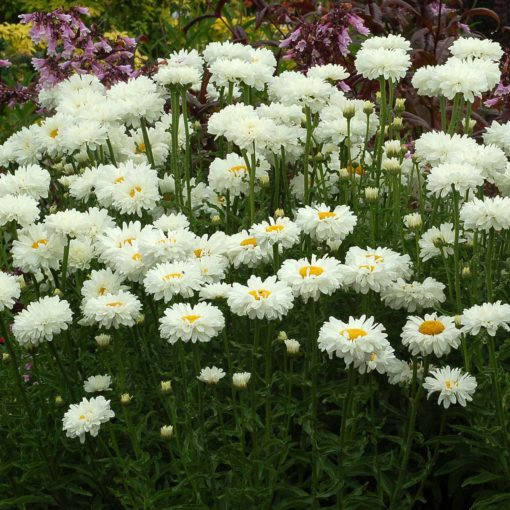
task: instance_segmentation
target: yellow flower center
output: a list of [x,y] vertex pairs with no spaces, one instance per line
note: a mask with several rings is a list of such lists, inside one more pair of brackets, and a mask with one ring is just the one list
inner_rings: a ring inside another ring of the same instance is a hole
[[360,269],[366,269],[372,272],[376,269],[376,266],[368,264],[364,264],[357,267]]
[[458,387],[458,381],[456,380],[445,380],[444,383],[446,389],[451,390],[454,388]]
[[358,338],[363,337],[367,335],[367,333],[365,330],[358,328],[349,328],[341,330],[340,329],[340,333],[343,337],[347,332],[347,336],[350,341],[356,341]]
[[299,271],[300,276],[303,278],[310,276],[319,276],[324,272],[323,268],[322,268],[318,266],[308,265],[300,268]]
[[126,244],[131,246],[133,241],[134,241],[137,239],[133,237],[129,237],[131,238],[127,238],[119,243],[119,247],[125,246]]
[[79,420],[86,420],[86,415],[83,414],[79,416]]
[[437,320],[425,320],[419,327],[419,332],[425,335],[437,335],[441,333],[445,330],[445,327],[441,321]]
[[200,258],[202,255],[202,249],[198,248],[199,249],[195,249],[194,252],[195,257]]
[[374,361],[377,360],[377,355],[374,351],[373,353],[371,353],[369,357],[370,361]]
[[266,227],[266,232],[281,232],[285,227],[285,225],[269,225],[269,227]]
[[229,171],[235,174],[239,173],[240,172],[246,172],[247,170],[247,169],[246,165],[237,165],[229,168]]
[[142,261],[142,256],[141,254],[137,252],[132,255],[132,260],[139,262]]
[[253,247],[257,246],[257,242],[255,238],[248,238],[240,242],[241,247],[242,246],[253,246]]
[[370,253],[372,254],[366,254],[365,257],[367,258],[371,258],[377,263],[384,262],[384,257],[381,256],[374,253]]
[[171,273],[164,276],[163,275],[163,280],[167,280],[177,278],[181,278],[183,277],[183,273],[177,272],[175,273]]
[[136,193],[138,193],[142,191],[142,188],[140,186],[136,186],[132,188],[129,193],[130,197],[133,198],[135,197]]
[[192,315],[186,315],[181,317],[182,319],[183,320],[188,322],[188,323],[192,324],[201,317],[200,315],[196,315],[190,314]]
[[124,177],[122,176],[119,177],[114,180],[115,185],[116,184],[118,184],[123,182],[124,181]]
[[41,245],[47,245],[48,241],[47,239],[41,239],[36,241],[32,244],[32,248],[34,249],[38,249]]
[[360,175],[364,174],[362,167],[360,164],[353,168],[352,165],[348,164],[347,166],[347,170],[349,174],[355,173],[354,174]]
[[113,308],[115,307],[119,307],[123,305],[123,302],[119,301],[115,301],[105,304],[108,306]]
[[101,296],[106,294],[107,293],[107,289],[105,287],[101,287],[98,292],[99,296],[100,294]]
[[320,220],[336,217],[336,213],[334,212],[326,211],[322,211],[317,213]]
[[139,154],[141,153],[145,153],[146,151],[146,147],[144,143],[142,142],[136,145],[135,153]]
[[53,129],[50,133],[49,136],[54,139],[58,136],[59,131],[58,128]]
[[258,300],[268,298],[271,294],[272,293],[268,290],[262,289],[257,289],[259,290],[254,290],[247,292],[258,301]]

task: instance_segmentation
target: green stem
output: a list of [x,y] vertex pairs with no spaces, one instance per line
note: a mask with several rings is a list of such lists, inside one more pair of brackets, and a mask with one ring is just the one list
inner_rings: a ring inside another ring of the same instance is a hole
[[494,245],[495,235],[495,231],[492,227],[489,231],[487,244],[486,257],[486,287],[488,303],[493,301],[493,275],[492,277],[493,269]]

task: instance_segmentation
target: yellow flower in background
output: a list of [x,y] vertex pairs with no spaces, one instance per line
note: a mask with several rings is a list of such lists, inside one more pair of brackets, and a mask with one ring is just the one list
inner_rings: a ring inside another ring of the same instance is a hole
[[29,32],[31,28],[31,24],[20,24],[2,23],[0,26],[0,38],[6,42],[9,47],[8,53],[30,56],[35,52],[36,48],[29,36]]

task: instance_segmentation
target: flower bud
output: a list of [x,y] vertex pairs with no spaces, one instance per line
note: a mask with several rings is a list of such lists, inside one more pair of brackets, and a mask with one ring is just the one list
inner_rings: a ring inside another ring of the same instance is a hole
[[382,166],[383,170],[390,174],[398,174],[401,168],[401,166],[399,160],[395,158],[389,158],[385,160],[384,160],[382,164]]
[[349,179],[350,175],[348,169],[344,167],[342,168],[340,168],[339,173],[340,178],[345,179]]
[[348,120],[352,119],[355,116],[356,110],[354,105],[350,103],[347,103],[345,107],[343,109],[343,116]]
[[132,397],[129,393],[122,393],[120,397],[120,401],[122,405],[128,405],[131,403]]
[[2,360],[5,364],[6,363],[10,362],[11,357],[9,353],[3,353],[2,356]]
[[237,389],[245,389],[251,377],[251,373],[247,372],[243,372],[241,373],[234,373],[232,377],[233,386]]
[[471,271],[469,266],[464,266],[462,269],[462,277],[466,279],[470,278],[471,276]]
[[365,198],[367,202],[376,202],[378,199],[379,189],[376,187],[369,187],[365,188]]
[[403,220],[406,227],[412,230],[418,230],[421,228],[422,224],[422,218],[420,214],[416,212],[404,216]]
[[60,406],[64,404],[64,400],[63,400],[62,396],[58,395],[55,398],[55,405]]
[[214,215],[212,216],[211,217],[211,223],[214,225],[216,225],[220,223],[221,221],[221,217],[218,215]]
[[194,129],[197,130],[201,129],[201,125],[200,121],[196,120],[193,125]]
[[461,315],[455,315],[454,319],[456,327],[459,328],[462,326],[462,319]]
[[405,110],[405,98],[396,98],[395,103],[395,108],[397,112],[398,113],[402,114]]
[[170,380],[162,380],[160,384],[161,384],[161,392],[165,394],[171,393],[172,389],[172,385]]
[[279,331],[277,338],[277,340],[282,341],[289,339],[285,331]]
[[280,218],[285,216],[285,213],[283,209],[279,208],[277,208],[274,212],[274,217],[276,218]]
[[392,127],[398,130],[401,130],[403,127],[403,119],[400,117],[395,117],[392,122]]
[[363,107],[363,112],[367,115],[371,115],[374,111],[374,104],[370,101],[365,101]]
[[137,316],[136,320],[136,324],[138,324],[139,325],[144,323],[145,319],[145,315],[141,313]]
[[266,187],[269,185],[270,180],[268,175],[264,174],[259,178],[259,182],[261,186]]
[[288,339],[284,341],[284,342],[286,346],[287,352],[290,355],[297,355],[299,352],[300,347],[300,343],[296,340],[292,339]]
[[105,348],[110,344],[111,340],[111,336],[107,334],[100,334],[95,337],[95,340],[98,347],[103,348]]
[[55,288],[53,292],[53,295],[56,296],[61,297],[63,296],[63,292],[58,288]]
[[171,425],[163,425],[160,429],[160,435],[162,439],[167,440],[171,439],[173,435],[174,427]]

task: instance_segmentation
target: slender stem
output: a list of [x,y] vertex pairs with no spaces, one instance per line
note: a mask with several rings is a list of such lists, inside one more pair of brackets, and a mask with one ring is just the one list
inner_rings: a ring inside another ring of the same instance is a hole
[[62,266],[60,283],[61,287],[60,289],[64,295],[66,288],[66,283],[68,263],[69,254],[71,239],[68,235],[67,237],[67,241],[64,247],[63,259]]
[[171,113],[172,117],[171,132],[171,169],[173,177],[174,177],[177,203],[182,206],[182,195],[181,180],[179,162],[179,147],[178,138],[180,114],[179,107],[179,94],[177,90],[171,89]]
[[495,231],[492,227],[489,231],[487,244],[486,257],[486,287],[488,303],[493,301],[493,265],[494,249]]
[[376,184],[379,188],[381,170],[382,156],[383,152],[382,148],[385,136],[386,120],[387,115],[386,110],[387,110],[386,97],[386,83],[384,78],[380,76],[379,80],[381,97],[380,98],[379,130],[379,134],[376,142],[375,153],[377,163],[376,166]]
[[305,205],[308,205],[310,202],[310,193],[309,170],[309,159],[311,147],[312,134],[313,128],[312,123],[311,112],[309,107],[305,107],[306,123],[306,135],[304,152],[303,159],[304,189],[304,193]]
[[186,205],[190,219],[192,227],[194,223],[194,217],[191,202],[191,190],[190,177],[191,163],[190,159],[191,155],[191,150],[189,128],[188,124],[187,101],[187,89],[182,89],[181,101],[185,138],[185,146],[184,165],[186,185]]
[[140,124],[142,132],[143,139],[144,141],[145,151],[144,151],[150,164],[152,168],[155,168],[155,163],[152,151],[152,149],[148,133],[146,121],[143,116],[140,120]]

